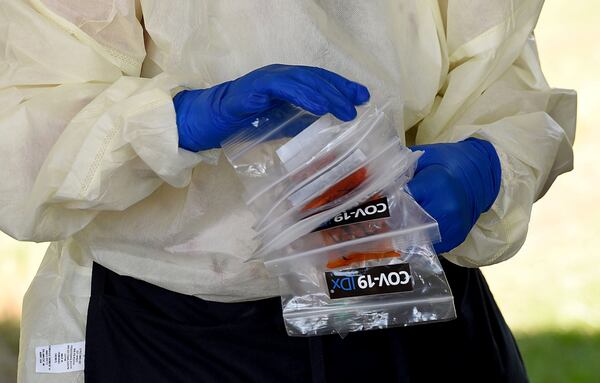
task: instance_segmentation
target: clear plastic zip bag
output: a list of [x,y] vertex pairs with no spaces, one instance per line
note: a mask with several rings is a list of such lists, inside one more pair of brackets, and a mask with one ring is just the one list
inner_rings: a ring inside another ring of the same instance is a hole
[[366,175],[356,187],[332,201],[307,210],[292,209],[275,219],[274,223],[270,225],[256,237],[262,241],[262,245],[255,253],[254,258],[264,258],[270,253],[278,251],[297,239],[309,233],[325,222],[333,218],[340,213],[353,207],[367,200],[391,184],[395,184],[399,189],[411,179],[418,159],[423,152],[414,152],[408,150],[394,162],[386,162],[380,171]]
[[260,233],[268,229],[269,225],[281,225],[276,221],[280,217],[284,217],[294,212],[298,213],[296,219],[300,219],[310,214],[309,212],[330,203],[347,194],[357,187],[370,175],[385,172],[388,164],[397,163],[404,157],[413,155],[409,149],[401,145],[400,138],[392,137],[385,143],[374,145],[368,142],[361,143],[362,149],[358,148],[319,174],[303,181],[282,195],[276,202],[260,206],[256,204],[250,205],[256,216],[262,216],[254,228]]
[[299,336],[321,335],[409,325],[428,322],[452,320],[456,316],[452,294],[436,254],[431,244],[439,240],[437,225],[404,190],[394,184],[375,197],[363,204],[338,215],[309,234],[294,241],[285,248],[265,256],[265,266],[275,275],[279,276],[282,299],[284,321],[289,334]]
[[[266,243],[287,229],[309,217],[314,216],[324,211],[331,215],[342,210],[339,206],[343,204],[347,207],[351,206],[348,201],[360,202],[368,198],[379,189],[397,178],[403,178],[408,180],[414,171],[414,166],[421,152],[413,152],[401,145],[399,139],[396,138],[383,147],[380,154],[362,163],[358,163],[347,167],[336,176],[331,176],[308,185],[296,191],[289,199],[296,199],[296,204],[281,204],[270,215],[270,220],[257,230],[257,238]],[[323,215],[319,215],[319,219],[329,219]],[[302,197],[294,195],[302,192]]]
[[[342,123],[327,115],[316,120],[316,116],[295,107],[287,105],[255,120],[252,128],[243,130],[222,144],[226,156],[236,171],[246,190],[243,198],[258,218],[255,228],[259,231],[281,213],[297,206],[325,185],[342,180],[374,159],[393,155],[403,147],[398,144],[396,150],[389,149],[391,142],[399,140],[394,129],[386,118],[382,110],[373,106],[360,107],[358,116],[353,121]],[[289,140],[288,135],[299,133],[293,138]]]
[[[262,258],[265,262],[275,258],[286,259],[278,263],[293,262],[297,257],[311,256],[325,252],[328,257],[327,267],[335,269],[332,262],[338,259],[352,260],[356,258],[352,254],[359,250],[369,253],[381,253],[392,250],[397,247],[405,248],[411,245],[440,242],[440,236],[437,222],[423,210],[421,206],[405,191],[403,182],[397,180],[371,197],[366,201],[338,214],[321,224],[309,233],[293,241],[284,247],[263,255]],[[323,261],[323,256],[318,256],[314,261],[319,262]],[[276,272],[281,271],[274,266],[272,270]]]
[[337,333],[343,335],[349,332],[405,326],[438,321],[447,321],[455,318],[456,314],[452,295],[436,255],[431,245],[421,245],[396,250],[402,256],[363,261],[345,269],[330,271],[301,264],[294,266],[294,273],[279,275],[284,320],[288,334],[294,336],[311,336]]

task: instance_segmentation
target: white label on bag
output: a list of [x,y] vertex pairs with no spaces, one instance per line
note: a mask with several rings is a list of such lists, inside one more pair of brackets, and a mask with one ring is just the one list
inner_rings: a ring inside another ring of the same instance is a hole
[[311,143],[319,133],[321,131],[333,125],[334,121],[332,117],[328,115],[325,115],[306,128],[285,144],[276,150],[276,153],[283,164],[288,171],[291,171],[304,162],[293,161],[297,154],[311,149]]
[[81,342],[36,347],[35,351],[36,359],[36,373],[63,373],[79,371],[83,371],[85,362],[85,341]]

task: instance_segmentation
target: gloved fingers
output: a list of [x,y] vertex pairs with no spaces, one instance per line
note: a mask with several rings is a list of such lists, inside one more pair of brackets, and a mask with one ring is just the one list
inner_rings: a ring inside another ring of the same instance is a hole
[[442,241],[434,244],[434,249],[436,253],[437,254],[448,253],[446,252],[450,251],[448,244]]
[[425,153],[422,154],[417,161],[417,165],[415,169],[415,175],[419,173],[425,166],[424,162],[425,158],[424,158],[426,154],[425,146],[421,145],[417,145],[409,147],[410,150],[414,152],[417,151],[424,151]]
[[442,235],[441,242],[434,244],[434,248],[437,254],[443,253],[448,251],[448,244],[444,241],[446,236],[442,227],[442,222],[440,222],[440,217],[437,211],[435,201],[435,196],[439,193],[437,185],[432,185],[438,177],[438,171],[433,167],[428,167],[421,172],[415,175],[413,179],[406,185],[406,189],[425,211],[438,222],[440,233]]
[[415,170],[415,174],[419,173],[423,169],[429,166],[435,165],[433,161],[432,163],[432,158],[435,158],[431,154],[433,151],[432,145],[416,145],[409,148],[413,151],[423,151],[424,153],[419,158],[417,162],[417,166]]
[[[276,79],[269,78],[260,80],[255,83],[256,89],[256,93],[265,95],[271,98],[286,101],[310,112],[317,115],[323,115],[329,112],[329,101],[321,93],[309,86],[289,77],[279,77]],[[256,97],[256,95],[252,95],[248,97]]]
[[222,94],[219,98],[218,108],[212,108],[217,111],[222,121],[231,122],[234,124],[240,120],[269,109],[275,105],[274,100],[270,97],[268,95],[255,92],[247,92],[243,93],[239,92],[222,92]]
[[309,85],[289,76],[268,80],[264,83],[259,83],[259,91],[263,92],[271,97],[284,100],[302,108],[316,115],[332,114],[341,120],[349,120],[353,118],[353,115],[348,115],[348,111],[345,111],[341,105],[343,98],[340,94],[337,100],[334,95],[322,91],[313,86]]
[[348,121],[354,119],[357,113],[352,100],[339,91],[334,85],[330,83],[324,78],[312,71],[302,70],[304,71],[296,71],[293,76],[297,80],[307,85],[316,90],[328,100],[329,104],[329,111],[342,121]]
[[431,145],[415,145],[408,148],[414,152],[415,151],[426,151],[426,149]]
[[474,223],[470,217],[469,199],[464,189],[464,185],[453,176],[447,168],[441,165],[432,165],[426,167],[414,176],[407,186],[410,193],[423,209],[437,221],[442,238],[441,242],[434,246],[438,253],[448,252],[463,242]]
[[434,184],[439,180],[438,175],[440,170],[435,166],[425,167],[422,171],[416,173],[411,181],[406,185],[406,189],[417,202],[424,208],[430,197],[433,191]]
[[311,71],[323,78],[334,86],[355,105],[365,104],[370,98],[370,94],[367,88],[363,85],[353,81],[349,80],[338,74],[322,68],[316,67],[306,67]]
[[438,188],[434,185],[432,185],[432,180],[436,180],[438,171],[435,168],[429,167],[414,176],[414,177],[405,187],[412,196],[423,209],[438,222],[440,233],[442,236],[442,241],[434,244],[434,248],[437,254],[448,251],[448,244],[444,241],[445,236],[441,226],[442,224],[439,220],[440,218],[436,208],[434,196],[438,194]]

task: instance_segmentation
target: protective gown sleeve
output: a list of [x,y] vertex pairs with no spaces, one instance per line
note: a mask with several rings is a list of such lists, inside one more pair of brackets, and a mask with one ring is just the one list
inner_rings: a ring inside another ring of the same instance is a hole
[[450,68],[445,84],[436,100],[433,112],[418,126],[417,143],[453,142],[472,136],[486,139],[493,144],[499,155],[502,171],[500,191],[492,207],[480,217],[465,241],[459,246],[443,256],[455,263],[467,267],[477,267],[497,263],[512,257],[525,242],[533,203],[545,193],[557,176],[572,169],[576,116],[576,95],[573,90],[550,89],[542,73],[535,43],[532,33],[541,9],[542,1],[512,1],[508,2],[468,1],[473,7],[467,7],[463,0],[449,2],[443,11],[446,15],[446,31]]
[[164,182],[180,188],[189,183],[193,167],[207,157],[200,153],[188,152],[179,148],[172,96],[178,82],[164,73],[151,79],[139,77],[144,54],[143,30],[136,16],[136,6],[133,0],[86,2],[67,0],[37,0],[29,2],[17,0],[0,2],[0,179],[0,229],[19,240],[50,241],[66,238],[86,226],[100,211],[125,209],[148,196]]

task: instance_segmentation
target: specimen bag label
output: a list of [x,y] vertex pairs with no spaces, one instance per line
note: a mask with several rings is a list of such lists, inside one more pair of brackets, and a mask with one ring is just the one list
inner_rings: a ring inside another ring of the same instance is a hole
[[364,203],[353,208],[340,213],[314,230],[316,232],[340,226],[367,221],[390,217],[388,201],[386,197],[380,197],[382,198],[372,199]]
[[330,298],[333,299],[380,294],[410,291],[413,290],[413,285],[409,263],[399,263],[401,264],[388,265],[329,272],[325,272],[325,276],[328,288]]
[[36,368],[36,373],[62,373],[80,371],[84,371],[85,357],[85,341],[81,342],[61,344],[44,346],[35,348]]

